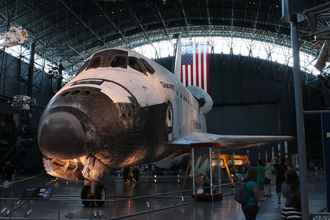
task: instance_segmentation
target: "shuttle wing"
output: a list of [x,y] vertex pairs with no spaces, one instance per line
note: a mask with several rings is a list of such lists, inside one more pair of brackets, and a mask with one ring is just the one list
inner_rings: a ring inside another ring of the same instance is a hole
[[207,133],[197,132],[188,135],[184,137],[178,139],[172,142],[172,144],[177,145],[189,147],[211,147],[211,146],[215,147],[231,149],[236,148],[244,148],[253,147],[265,144],[272,143],[287,141],[294,138],[290,136],[267,136],[245,135],[223,135]]

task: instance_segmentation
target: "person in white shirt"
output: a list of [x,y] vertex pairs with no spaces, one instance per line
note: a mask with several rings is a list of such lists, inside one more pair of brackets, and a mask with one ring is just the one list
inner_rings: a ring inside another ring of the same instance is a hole
[[271,161],[270,160],[268,161],[267,162],[265,166],[265,197],[271,197],[272,189],[273,170],[273,165]]

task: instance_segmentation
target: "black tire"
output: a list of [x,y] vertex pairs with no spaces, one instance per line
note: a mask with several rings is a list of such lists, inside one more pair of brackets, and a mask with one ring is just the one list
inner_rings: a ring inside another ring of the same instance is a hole
[[[95,189],[95,194],[91,194],[91,186],[87,185],[85,185],[82,189],[81,193],[81,197],[82,203],[85,207],[103,207],[105,202],[105,190],[103,185],[97,185]],[[87,200],[103,200],[101,201],[85,201]]]
[[81,196],[82,204],[86,207],[90,207],[92,206],[92,202],[90,201],[86,201],[86,200],[91,198],[89,198],[90,196],[91,187],[89,185],[85,185],[85,187],[84,185],[81,191]]
[[95,199],[100,200],[102,201],[97,201],[96,204],[97,207],[103,207],[105,203],[105,190],[104,186],[100,184],[101,185],[97,185],[95,191]]
[[139,169],[135,167],[133,170],[133,176],[137,183],[139,181],[140,173]]

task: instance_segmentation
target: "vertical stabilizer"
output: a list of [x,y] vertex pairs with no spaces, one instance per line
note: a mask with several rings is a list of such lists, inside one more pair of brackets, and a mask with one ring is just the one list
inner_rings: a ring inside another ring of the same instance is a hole
[[174,73],[180,82],[181,64],[182,50],[181,35],[178,35],[177,39],[175,55],[175,62],[174,69]]

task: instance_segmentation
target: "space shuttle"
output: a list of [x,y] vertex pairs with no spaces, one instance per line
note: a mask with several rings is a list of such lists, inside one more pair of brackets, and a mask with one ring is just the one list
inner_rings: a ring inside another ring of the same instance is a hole
[[[105,194],[102,180],[105,173],[109,168],[120,168],[138,164],[158,161],[170,157],[190,152],[192,147],[197,148],[203,147],[234,148],[249,147],[272,142],[279,142],[292,139],[288,136],[250,136],[211,134],[206,132],[205,115],[212,109],[213,101],[209,94],[200,88],[192,86],[185,87],[175,75],[154,61],[143,56],[131,50],[116,48],[99,50],[89,58],[71,81],[55,94],[49,102],[40,120],[38,134],[38,142],[43,158],[43,163],[46,171],[49,175],[67,180],[74,181],[84,180],[84,186],[81,192],[81,198],[84,206],[102,206]],[[175,70],[180,71],[179,67],[181,63],[177,53],[176,66]],[[98,203],[91,203],[89,199],[98,199]]]

